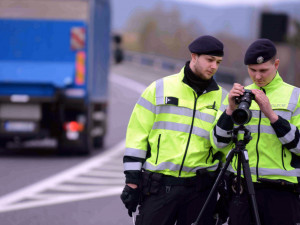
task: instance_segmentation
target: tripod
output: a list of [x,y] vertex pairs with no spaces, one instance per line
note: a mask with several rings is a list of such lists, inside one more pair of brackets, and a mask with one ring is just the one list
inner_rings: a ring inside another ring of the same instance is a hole
[[[238,159],[237,178],[237,184],[236,193],[240,196],[241,172],[241,166],[243,166],[243,172],[247,187],[248,192],[251,202],[251,207],[252,205],[256,225],[260,225],[260,222],[255,195],[254,187],[252,182],[248,156],[247,149],[246,151],[245,147],[249,142],[252,138],[250,134],[250,131],[246,129],[242,124],[238,127],[233,129],[232,134],[233,134],[232,139],[235,144],[235,148],[232,149],[227,156],[225,165],[221,170],[209,194],[207,199],[202,208],[196,220],[192,225],[198,225],[199,222],[211,198],[215,192],[219,184],[222,180],[227,169],[234,156],[237,155]],[[238,140],[237,136],[240,130],[244,132],[244,140]]]

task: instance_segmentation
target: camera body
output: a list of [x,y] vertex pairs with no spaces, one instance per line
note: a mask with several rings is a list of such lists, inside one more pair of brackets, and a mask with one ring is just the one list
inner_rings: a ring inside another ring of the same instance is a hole
[[235,102],[238,106],[237,109],[234,110],[232,114],[232,118],[233,122],[239,125],[243,125],[247,123],[251,120],[252,116],[252,112],[249,109],[251,105],[252,100],[256,99],[255,98],[255,95],[250,91],[252,90],[245,89],[245,90],[244,94],[240,96],[235,98]]

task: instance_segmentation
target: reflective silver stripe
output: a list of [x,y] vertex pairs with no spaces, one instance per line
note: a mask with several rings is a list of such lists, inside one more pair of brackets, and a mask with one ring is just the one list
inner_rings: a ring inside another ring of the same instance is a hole
[[[165,113],[179,115],[187,116],[188,117],[192,117],[193,115],[193,110],[188,108],[174,106],[168,105],[165,105],[161,106],[157,106],[156,109],[156,114]],[[211,123],[213,123],[215,119],[215,117],[209,114],[203,113],[199,111],[196,111],[195,118]]]
[[284,136],[279,138],[279,140],[280,140],[282,144],[286,144],[289,143],[295,139],[295,135],[296,127],[292,124],[290,124],[291,128],[291,130]]
[[163,78],[156,81],[156,105],[164,104],[164,87]]
[[[260,133],[275,134],[275,133],[274,129],[270,126],[262,125],[260,125]],[[258,125],[247,125],[246,128],[252,133],[258,133]],[[235,127],[237,127],[236,124]]]
[[124,156],[133,156],[139,158],[144,158],[142,159],[146,158],[146,155],[147,151],[145,150],[130,148],[126,148],[125,151]]
[[283,118],[287,120],[290,120],[292,116],[292,112],[290,111],[275,110],[274,111],[277,115],[282,117]]
[[231,133],[228,131],[223,129],[216,125],[216,133],[218,136],[225,137],[231,137]]
[[214,134],[213,136],[213,140],[217,148],[222,148],[226,147],[229,143],[218,142],[216,137],[215,136]]
[[221,104],[223,102],[228,93],[223,87],[222,89],[222,95]]
[[215,116],[209,115],[211,114],[202,113],[198,111],[196,111],[195,118],[211,123],[213,123],[215,120]]
[[187,172],[195,172],[200,169],[204,169],[205,168],[209,170],[214,171],[217,169],[218,165],[217,163],[216,165],[214,165],[207,167],[198,167],[192,168],[184,166],[183,165],[182,171]]
[[[163,162],[157,165],[153,165],[146,161],[143,166],[144,169],[149,170],[156,171],[165,170],[167,169],[173,171],[179,171],[181,166],[182,165],[178,165],[171,162]],[[184,166],[182,169],[182,171],[187,172],[194,172],[194,174],[197,170],[206,168],[210,170],[216,170],[218,165],[212,165],[214,166],[206,167],[195,167],[193,168]]]
[[[178,131],[188,133],[190,132],[190,125],[182,124],[173,122],[159,121],[160,122],[155,122],[152,128],[153,130],[156,129],[162,129],[167,130]],[[194,126],[193,129],[192,133],[198,136],[205,138],[209,140],[209,132],[201,128]]]
[[[283,118],[287,120],[290,120],[292,115],[292,112],[288,111],[278,110],[274,110],[274,111],[277,115],[282,117]],[[259,118],[260,111],[256,110],[251,110],[252,114],[252,118]],[[263,114],[265,113],[261,113],[261,118],[268,118]]]
[[224,112],[227,107],[227,105],[222,104],[219,109],[220,111]]
[[[180,107],[169,105],[162,105],[156,106],[144,98],[142,97],[141,96],[137,103],[138,104],[147,109],[153,113],[157,114],[166,113],[170,114],[181,115],[189,117],[192,117],[193,115],[193,110],[188,108]],[[197,111],[196,110],[195,118],[211,123],[213,123],[215,119],[215,117],[209,114],[204,113]]]
[[144,98],[142,97],[140,97],[137,103],[138,104],[146,109],[147,109],[153,113],[157,113],[155,112],[156,110],[154,109],[156,109],[155,105],[154,105],[150,102]]
[[141,170],[142,166],[142,163],[140,162],[128,162],[124,163],[124,171],[133,170]]
[[294,88],[291,95],[288,106],[288,109],[293,112],[294,112],[295,108],[296,108],[300,92],[300,88],[294,87]]
[[300,141],[298,141],[298,143],[296,147],[297,148],[289,149],[289,151],[290,151],[297,154],[300,154]]
[[191,117],[193,116],[193,110],[187,108],[174,106],[172,105],[164,105],[162,106],[157,106],[156,109],[156,114],[165,113],[171,114],[180,115]]
[[179,171],[181,166],[173,163],[171,162],[163,162],[155,166],[146,161],[143,166],[144,169],[149,170],[163,170],[168,169],[172,171]]
[[292,116],[296,116],[300,114],[300,108],[297,108],[293,114]]
[[210,140],[209,136],[210,136],[209,132],[201,128],[194,126],[193,127],[192,134],[205,138],[205,139]]
[[[292,177],[300,177],[300,169],[294,169],[289,171],[281,169],[262,168],[258,168],[258,171],[259,175],[263,176],[268,175],[276,175]],[[256,169],[255,167],[251,167],[250,170],[252,175],[256,175]],[[236,172],[231,165],[229,165],[227,170],[228,170],[235,173]]]

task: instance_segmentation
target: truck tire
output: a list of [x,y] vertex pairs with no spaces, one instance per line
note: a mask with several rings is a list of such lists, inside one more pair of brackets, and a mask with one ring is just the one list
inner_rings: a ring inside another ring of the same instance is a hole
[[96,136],[98,137],[94,137],[93,140],[93,145],[94,149],[98,150],[103,148],[104,144],[104,137],[102,136]]

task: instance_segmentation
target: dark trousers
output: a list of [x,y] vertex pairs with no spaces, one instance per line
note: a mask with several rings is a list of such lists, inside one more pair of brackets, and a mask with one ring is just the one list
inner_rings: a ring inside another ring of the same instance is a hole
[[[157,194],[151,194],[148,196],[144,196],[144,200],[139,208],[139,214],[136,219],[136,225],[174,225],[177,221],[176,225],[191,225],[197,218],[210,191],[210,188],[200,192],[195,186],[162,186]],[[199,225],[214,225],[215,221],[213,218],[217,197],[217,194],[215,194],[209,203],[208,207],[206,207],[202,221],[201,219]]]
[[[261,225],[300,225],[300,198],[299,194],[289,191],[285,191],[276,189],[264,188],[256,188],[255,193]],[[229,225],[250,225],[255,224],[253,217],[252,207],[248,201],[248,193],[244,192],[239,198],[233,195],[229,204]]]

